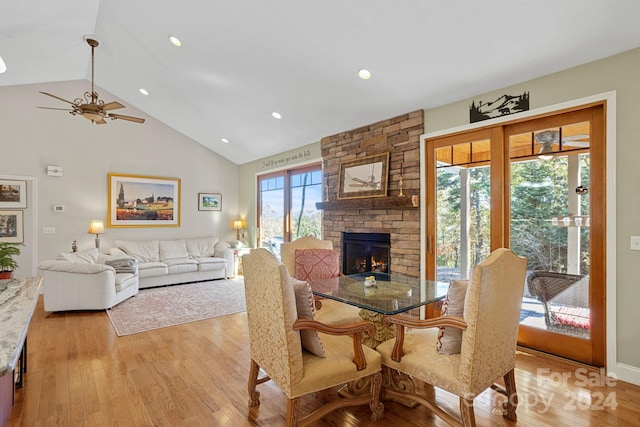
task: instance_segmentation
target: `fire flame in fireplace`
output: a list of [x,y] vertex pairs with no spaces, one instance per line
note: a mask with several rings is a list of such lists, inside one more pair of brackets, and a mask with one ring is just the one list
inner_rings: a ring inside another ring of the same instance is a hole
[[372,255],[371,260],[372,271],[377,272],[381,272],[385,273],[387,272],[387,268],[385,260],[378,260],[374,257]]
[[[387,273],[387,264],[385,260],[376,259],[373,255],[371,258],[371,271],[376,272]],[[358,257],[353,268],[355,273],[361,273],[368,272],[366,262],[366,258]]]

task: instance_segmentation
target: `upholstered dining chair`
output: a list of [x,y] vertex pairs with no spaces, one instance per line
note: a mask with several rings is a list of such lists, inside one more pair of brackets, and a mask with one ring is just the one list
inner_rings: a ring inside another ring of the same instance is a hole
[[[245,292],[250,343],[251,363],[248,383],[249,407],[258,406],[260,393],[256,391],[256,386],[272,379],[288,398],[286,413],[286,426],[306,426],[312,424],[333,410],[344,407],[369,404],[374,420],[382,419],[383,406],[379,399],[382,381],[380,356],[376,351],[361,344],[362,332],[371,333],[376,329],[372,323],[366,322],[345,326],[328,326],[314,320],[314,302],[309,284],[290,277],[286,268],[268,250],[260,248],[243,257]],[[356,380],[370,381],[370,393],[350,398],[337,397],[303,418],[299,416],[299,404],[301,396],[349,383]],[[261,368],[265,375],[258,379]]]
[[[339,255],[334,251],[332,241],[318,239],[312,236],[305,236],[291,242],[281,243],[281,259],[287,268],[289,274],[297,279],[306,281],[310,283],[320,281],[326,286],[332,283],[337,286],[337,277],[341,275]],[[316,299],[317,319],[324,323],[332,325],[340,325],[356,323],[362,320],[359,314],[360,310],[356,307],[338,301],[326,299]],[[333,283],[331,279],[336,279]]]
[[[506,395],[507,400],[503,407],[503,417],[516,422],[517,395],[514,371],[519,320],[525,280],[526,260],[507,249],[501,248],[496,250],[485,260],[475,266],[470,281],[452,281],[443,306],[444,315],[438,318],[423,320],[404,317],[386,317],[383,322],[397,325],[397,337],[381,344],[376,348],[382,357],[385,376],[399,376],[403,374],[459,396],[460,417],[438,405],[434,393],[399,393],[391,389],[384,389],[383,398],[402,397],[423,405],[451,425],[475,426],[474,398],[490,387]],[[448,315],[447,307],[463,307],[462,316]],[[461,337],[457,336],[459,348],[455,349],[456,331],[461,331]],[[504,379],[504,387],[496,385],[500,378]],[[453,290],[460,286],[466,288],[463,292]],[[405,328],[412,330],[405,333]]]

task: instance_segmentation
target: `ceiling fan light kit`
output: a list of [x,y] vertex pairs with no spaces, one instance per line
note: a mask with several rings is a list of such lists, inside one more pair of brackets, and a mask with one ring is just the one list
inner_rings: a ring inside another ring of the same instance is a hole
[[99,41],[93,38],[88,37],[84,38],[91,48],[91,92],[85,92],[84,98],[75,98],[72,102],[58,96],[45,92],[39,92],[72,105],[70,110],[61,108],[43,107],[36,108],[60,110],[68,111],[71,115],[79,115],[87,119],[96,124],[106,124],[106,118],[113,120],[119,119],[139,123],[144,123],[145,119],[141,118],[111,113],[108,112],[111,110],[125,108],[125,106],[116,101],[106,103],[99,99],[99,95],[94,89],[94,49],[99,45]]

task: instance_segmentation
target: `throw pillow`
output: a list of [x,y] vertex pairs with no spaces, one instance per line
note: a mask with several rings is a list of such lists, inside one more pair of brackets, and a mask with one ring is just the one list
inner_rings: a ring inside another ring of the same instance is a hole
[[313,281],[337,277],[340,275],[339,256],[336,251],[329,249],[296,249],[294,253],[295,265],[294,277],[300,280]]
[[69,253],[61,253],[60,257],[64,260],[73,262],[82,263],[89,263],[91,264],[96,263],[99,255],[99,250],[96,248],[94,248],[89,250]]
[[[305,281],[301,281],[291,277],[296,301],[297,314],[299,319],[307,319],[314,320],[315,316],[315,304],[313,294],[310,285]],[[315,355],[321,357],[326,357],[326,353],[317,331],[309,329],[300,330],[300,336],[303,348]]]
[[122,259],[109,260],[105,261],[105,264],[114,267],[116,273],[128,273],[135,274],[136,268],[137,260],[130,258],[120,258]]
[[[465,300],[468,284],[468,280],[451,280],[448,291],[442,306],[441,316],[456,316],[463,317]],[[446,326],[439,328],[436,349],[439,354],[456,354],[461,352],[462,336],[462,330],[454,327]]]

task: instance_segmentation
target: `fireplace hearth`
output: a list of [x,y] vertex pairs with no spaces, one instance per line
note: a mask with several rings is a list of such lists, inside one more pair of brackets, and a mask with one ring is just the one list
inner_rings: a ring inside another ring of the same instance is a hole
[[390,273],[390,233],[360,233],[342,232],[342,244],[343,274],[353,274],[369,272]]

